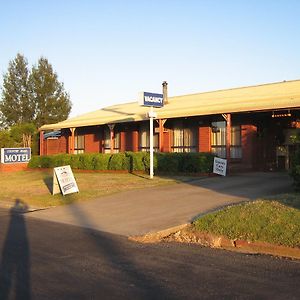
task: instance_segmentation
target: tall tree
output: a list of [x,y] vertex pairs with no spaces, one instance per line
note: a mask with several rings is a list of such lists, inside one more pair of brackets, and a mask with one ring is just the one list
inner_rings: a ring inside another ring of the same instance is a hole
[[35,111],[35,104],[31,101],[29,83],[29,76],[28,65],[27,61],[24,56],[18,53],[15,59],[9,62],[8,72],[4,75],[2,93],[2,98],[0,102],[1,120],[3,127],[8,127],[19,124],[27,122],[31,122],[34,117]]
[[36,132],[37,131],[35,125],[32,123],[23,123],[23,124],[12,126],[10,129],[10,135],[16,145],[24,147],[31,147],[32,139],[32,138]]
[[63,83],[59,82],[57,74],[53,70],[52,66],[46,58],[41,57],[38,62],[38,66],[33,66],[32,71],[30,75],[30,85],[32,92],[32,102],[35,103],[35,111],[34,122],[38,128],[39,127],[45,124],[58,122],[66,119],[71,111],[72,104],[71,104],[69,95],[65,92]]

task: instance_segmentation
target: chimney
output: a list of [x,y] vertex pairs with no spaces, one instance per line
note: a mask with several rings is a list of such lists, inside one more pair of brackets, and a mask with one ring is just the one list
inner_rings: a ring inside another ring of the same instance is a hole
[[164,105],[168,104],[168,83],[165,81],[164,80],[162,84],[163,90],[163,99]]

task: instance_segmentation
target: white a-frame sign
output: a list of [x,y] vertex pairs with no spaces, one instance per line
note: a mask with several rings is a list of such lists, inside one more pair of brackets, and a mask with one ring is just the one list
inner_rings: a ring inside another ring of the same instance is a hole
[[52,193],[53,195],[57,194],[61,192],[64,195],[79,192],[79,190],[75,179],[72,171],[70,165],[66,165],[68,166],[63,166],[54,168],[53,173],[53,184]]

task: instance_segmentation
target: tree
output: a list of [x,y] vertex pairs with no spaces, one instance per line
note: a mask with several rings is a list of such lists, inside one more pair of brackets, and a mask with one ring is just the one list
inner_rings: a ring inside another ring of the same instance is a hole
[[71,111],[72,104],[71,104],[69,95],[65,92],[63,83],[59,83],[57,74],[53,70],[51,65],[46,58],[41,57],[38,62],[38,66],[33,66],[29,81],[32,93],[32,101],[35,105],[35,109],[34,122],[37,127],[49,123],[55,123],[66,119]]
[[32,123],[24,123],[22,124],[13,126],[10,130],[10,134],[15,143],[19,145],[17,146],[27,147],[31,147],[32,138],[33,136],[36,132],[37,131],[35,125]]
[[8,127],[19,124],[32,121],[34,117],[35,113],[35,105],[31,99],[31,94],[29,84],[29,76],[28,65],[27,61],[24,56],[18,53],[15,59],[9,62],[8,72],[4,75],[3,83],[2,100],[0,101],[1,121],[3,127]]
[[10,131],[6,129],[2,129],[4,130],[0,130],[0,148],[12,147],[16,146],[12,138],[11,139]]
[[41,57],[38,62],[38,66],[33,66],[31,72],[28,69],[28,64],[23,55],[17,54],[16,58],[9,62],[8,70],[3,79],[2,100],[0,100],[0,127],[8,128],[12,126],[30,122],[34,123],[37,128],[47,123],[54,123],[65,120],[68,116],[71,110],[71,104],[69,95],[65,92],[63,83],[59,82],[57,74],[53,70],[51,65],[46,58]]

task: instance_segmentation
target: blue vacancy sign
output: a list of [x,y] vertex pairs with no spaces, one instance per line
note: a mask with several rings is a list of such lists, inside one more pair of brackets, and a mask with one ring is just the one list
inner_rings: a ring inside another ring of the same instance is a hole
[[30,161],[31,157],[31,148],[1,148],[1,163],[5,164],[16,163],[27,163]]
[[139,104],[143,106],[151,107],[162,107],[164,106],[163,99],[163,94],[152,93],[146,92],[141,92],[139,95]]

